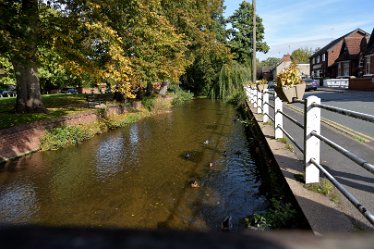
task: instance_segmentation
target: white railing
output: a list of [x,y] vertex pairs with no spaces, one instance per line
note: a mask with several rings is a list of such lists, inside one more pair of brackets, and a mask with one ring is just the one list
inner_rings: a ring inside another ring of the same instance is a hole
[[323,86],[327,87],[336,88],[348,88],[349,86],[349,79],[325,79],[323,82]]
[[[353,204],[370,223],[374,226],[374,214],[362,205],[359,200],[355,197],[326,170],[320,163],[320,142],[323,142],[371,173],[374,174],[374,165],[366,160],[353,153],[327,138],[321,134],[321,108],[329,111],[369,122],[374,123],[374,116],[340,108],[321,104],[321,99],[315,96],[311,96],[303,100],[295,101],[304,104],[304,124],[302,124],[295,119],[283,112],[283,103],[276,94],[267,90],[260,92],[255,89],[245,88],[246,93],[249,101],[258,113],[263,115],[263,122],[267,122],[271,119],[274,125],[274,139],[283,138],[285,135],[304,155],[304,180],[306,184],[311,183],[318,183],[320,179],[320,172],[321,170],[324,174],[341,193]],[[294,138],[289,134],[283,125],[283,117],[285,117],[303,130],[304,148],[296,142]],[[269,102],[269,94],[274,95],[274,107]],[[273,114],[274,118],[272,118],[269,111],[270,106],[273,110]]]

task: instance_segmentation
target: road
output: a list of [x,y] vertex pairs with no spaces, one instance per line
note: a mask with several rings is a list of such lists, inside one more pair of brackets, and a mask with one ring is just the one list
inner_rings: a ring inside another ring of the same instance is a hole
[[[322,103],[324,104],[342,108],[358,112],[374,115],[374,92],[366,91],[334,90],[327,91],[323,89],[316,91],[305,92],[305,98],[309,96],[314,95],[320,98]],[[357,131],[368,136],[372,138],[374,143],[374,124],[368,122],[345,116],[339,114],[324,110],[322,110],[322,117],[327,118],[327,119],[343,125],[349,128],[354,131]],[[300,104],[296,104],[297,107],[302,108],[304,107]]]
[[[329,172],[369,210],[374,214],[374,175],[359,166],[349,159],[322,142],[321,145],[321,162]],[[374,92],[355,92],[347,90],[339,91],[322,91],[308,92],[305,97],[312,95],[316,95],[322,98],[322,103],[352,110],[364,113],[374,114]],[[332,140],[352,152],[374,164],[374,150],[373,141],[361,142],[354,136],[345,134],[334,128],[329,125],[323,124],[321,128],[321,134]],[[374,137],[374,124],[346,117],[339,117],[338,115],[323,111],[322,116],[336,122],[342,123],[353,130],[357,130],[369,136]],[[365,230],[372,226],[343,196],[340,205],[349,215],[358,227]],[[297,126],[286,118],[284,118],[284,127],[303,149],[303,131]],[[304,107],[300,104],[284,104],[284,112],[296,119],[302,124],[304,123],[302,114],[300,111]],[[295,152],[300,160],[303,158],[302,153],[294,147]]]

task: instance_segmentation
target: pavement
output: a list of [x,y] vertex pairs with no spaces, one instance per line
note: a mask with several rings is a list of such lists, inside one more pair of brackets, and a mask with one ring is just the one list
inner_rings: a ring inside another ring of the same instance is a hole
[[[252,108],[252,111],[281,170],[311,226],[315,234],[326,234],[334,232],[374,231],[373,227],[340,192],[338,198],[339,202],[335,203],[324,196],[312,192],[305,189],[302,184],[295,179],[294,175],[303,172],[303,154],[293,145],[293,153],[283,144],[274,139],[274,130],[272,125],[264,125],[262,122],[262,115],[256,114],[256,110]],[[321,142],[321,164],[349,191],[370,211],[374,213],[374,176],[369,172],[359,166],[327,145]],[[322,125],[321,130],[322,134],[352,152],[372,163],[374,162],[374,150],[372,144],[372,136],[365,134],[359,138],[360,132],[357,131],[344,125],[334,126],[335,122],[325,118]],[[284,117],[284,127],[303,149],[303,130]],[[284,104],[284,112],[296,119],[303,125],[302,109],[294,104]],[[346,93],[350,90],[339,90],[331,89],[329,93]],[[348,130],[359,133],[350,133],[346,131]],[[372,128],[374,131],[374,124],[372,124]],[[362,138],[366,138],[365,142]]]

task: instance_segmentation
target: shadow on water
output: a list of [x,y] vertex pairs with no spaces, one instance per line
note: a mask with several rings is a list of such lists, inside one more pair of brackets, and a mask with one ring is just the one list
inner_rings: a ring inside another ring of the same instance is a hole
[[[267,210],[266,193],[262,192],[262,181],[249,147],[252,141],[246,139],[245,131],[241,122],[235,122],[237,114],[233,107],[218,101],[204,100],[197,100],[182,106],[177,107],[170,113],[146,119],[127,127],[104,134],[76,147],[71,147],[58,151],[37,153],[27,158],[11,163],[0,171],[0,220],[9,223],[19,223],[53,225],[80,225],[98,227],[155,228],[168,228],[202,230],[219,230],[221,221],[228,215],[232,216],[235,230],[241,230],[244,226],[240,221],[251,212]],[[191,188],[192,181],[197,181],[199,187]]]

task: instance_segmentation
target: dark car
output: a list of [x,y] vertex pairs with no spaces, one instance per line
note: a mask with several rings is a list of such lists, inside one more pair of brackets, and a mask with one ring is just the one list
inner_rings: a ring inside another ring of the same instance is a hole
[[75,88],[65,88],[61,90],[61,93],[70,94],[78,94],[78,90]]
[[317,90],[318,86],[318,81],[314,79],[303,79],[303,81],[306,85],[306,91],[313,90]]

